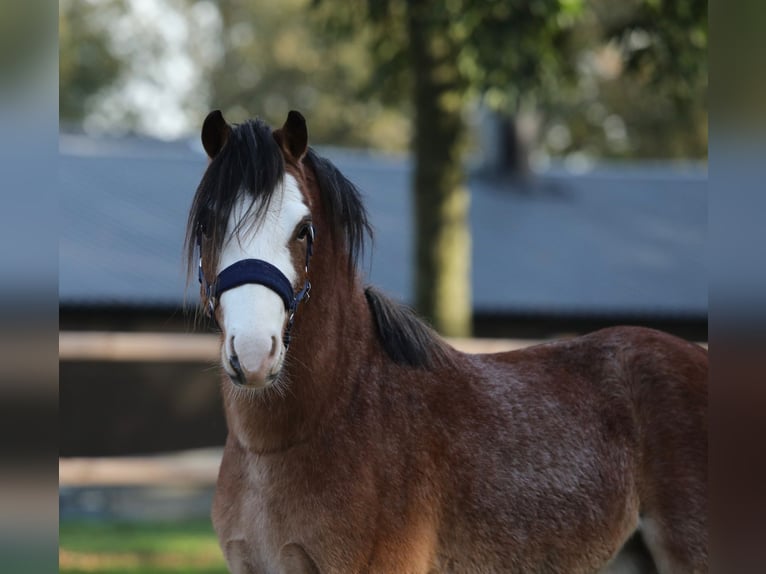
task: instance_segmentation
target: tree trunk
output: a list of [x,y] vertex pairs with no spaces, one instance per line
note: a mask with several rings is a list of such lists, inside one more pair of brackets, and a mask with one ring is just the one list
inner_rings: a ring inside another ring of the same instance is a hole
[[457,45],[450,37],[447,20],[437,15],[443,12],[438,4],[429,0],[409,0],[408,5],[408,23],[410,43],[410,57],[414,82],[415,130],[413,146],[415,162],[414,183],[414,197],[416,236],[416,307],[440,333],[450,336],[467,336],[471,334],[470,237],[468,221],[469,195],[464,185],[462,158],[465,128],[462,116],[462,106],[465,87],[457,67]]

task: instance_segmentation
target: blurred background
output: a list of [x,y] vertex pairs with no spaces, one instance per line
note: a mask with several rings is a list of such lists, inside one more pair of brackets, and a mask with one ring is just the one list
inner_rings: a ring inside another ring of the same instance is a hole
[[258,116],[278,127],[292,108],[307,117],[311,143],[361,189],[376,234],[361,269],[367,280],[418,311],[458,346],[480,352],[517,348],[550,337],[575,335],[613,324],[646,324],[704,344],[707,340],[707,9],[706,2],[646,0],[422,1],[320,1],[62,0],[59,13],[59,133],[60,566],[62,572],[225,572],[207,515],[226,429],[219,394],[216,335],[211,325],[195,323],[196,285],[187,283],[181,259],[187,209],[207,162],[198,135],[207,111],[219,108],[230,123]]

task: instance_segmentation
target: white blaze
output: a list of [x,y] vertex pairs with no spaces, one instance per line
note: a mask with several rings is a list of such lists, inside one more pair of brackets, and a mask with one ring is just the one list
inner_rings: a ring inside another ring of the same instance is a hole
[[[246,374],[256,374],[264,378],[276,373],[281,365],[283,351],[282,330],[286,317],[283,300],[273,290],[261,285],[247,284],[225,291],[219,299],[221,317],[220,321],[224,334],[222,357],[224,365],[231,374],[228,357],[235,352]],[[234,207],[227,226],[227,237],[222,250],[217,273],[241,259],[261,259],[275,266],[295,285],[298,278],[293,263],[289,247],[295,229],[301,220],[310,214],[294,176],[285,173],[284,182],[275,189],[269,206],[259,222],[242,221],[250,204],[250,198],[241,198]],[[277,348],[276,353],[272,353],[275,338]],[[241,222],[241,229],[235,231]]]

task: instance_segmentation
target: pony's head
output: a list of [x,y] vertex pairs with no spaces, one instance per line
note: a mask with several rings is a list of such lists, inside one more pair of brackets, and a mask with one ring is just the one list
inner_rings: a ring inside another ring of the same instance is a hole
[[[290,112],[283,126],[273,131],[262,120],[250,120],[240,125],[229,125],[218,110],[207,115],[202,130],[202,143],[210,161],[194,198],[187,228],[187,252],[191,269],[197,260],[203,306],[218,324],[222,332],[221,358],[224,369],[235,385],[257,389],[266,388],[278,378],[287,353],[295,314],[309,295],[315,224],[312,211],[323,213],[329,237],[320,240],[333,244],[340,238],[351,269],[369,226],[358,193],[332,165],[309,150],[306,122],[299,112]],[[313,187],[306,180],[304,166],[311,170]]]
[[224,370],[236,384],[258,388],[269,386],[279,374],[289,342],[290,321],[298,303],[297,296],[302,293],[302,300],[308,293],[308,265],[313,237],[312,219],[307,196],[302,188],[299,165],[307,150],[307,129],[303,116],[292,111],[282,129],[273,132],[260,121],[249,122],[241,126],[229,126],[219,111],[209,113],[203,125],[202,142],[210,161],[195,198],[190,219],[190,230],[194,231],[200,254],[199,273],[204,306],[220,325],[223,336],[221,358]]

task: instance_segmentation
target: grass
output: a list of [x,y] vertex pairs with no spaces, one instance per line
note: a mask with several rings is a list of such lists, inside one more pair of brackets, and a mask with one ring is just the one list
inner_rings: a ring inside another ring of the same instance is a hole
[[59,552],[60,572],[67,574],[166,574],[184,572],[195,574],[226,574],[227,570],[215,535],[208,520],[177,523],[121,522],[76,522],[66,521],[61,523],[59,534]]

